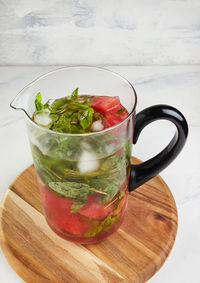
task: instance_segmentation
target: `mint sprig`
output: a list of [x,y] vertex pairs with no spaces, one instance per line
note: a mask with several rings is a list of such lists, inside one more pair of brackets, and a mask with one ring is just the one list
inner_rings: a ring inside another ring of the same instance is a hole
[[41,94],[42,93],[38,92],[35,98],[35,105],[36,111],[40,111],[40,110],[44,109],[44,106],[41,101],[42,97],[41,99]]
[[81,115],[80,118],[80,124],[84,130],[91,126],[92,122],[93,122],[93,118],[94,110],[93,108],[89,108],[85,110],[84,110]]
[[72,100],[76,100],[78,97],[78,88],[76,88],[72,93],[70,97],[71,99]]
[[68,96],[54,100],[50,105],[49,101],[44,105],[42,104],[41,99],[41,93],[39,92],[36,96],[35,100],[35,104],[36,110],[33,115],[33,120],[35,119],[36,115],[38,115],[41,110],[48,107],[50,117],[52,121],[48,126],[48,128],[54,131],[62,133],[82,133],[89,132],[92,125],[93,121],[95,121],[97,116],[94,110],[90,105],[90,99],[88,95],[84,97],[84,95],[78,96],[78,88],[76,88],[69,97]]

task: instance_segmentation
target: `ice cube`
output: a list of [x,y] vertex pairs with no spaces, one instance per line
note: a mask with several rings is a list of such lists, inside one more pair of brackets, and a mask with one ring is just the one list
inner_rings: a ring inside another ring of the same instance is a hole
[[45,110],[42,110],[35,115],[34,117],[34,121],[38,124],[43,126],[47,126],[52,121],[50,117],[49,116],[49,111],[47,109],[43,109]]
[[106,154],[110,154],[116,151],[116,145],[111,143],[109,144],[105,144],[104,149]]
[[98,120],[94,122],[93,123],[91,127],[91,130],[94,131],[100,131],[104,129],[104,124],[103,126],[102,120]]
[[78,167],[81,173],[91,172],[97,170],[99,166],[99,162],[95,153],[90,152],[85,150],[83,150],[80,156],[78,163]]

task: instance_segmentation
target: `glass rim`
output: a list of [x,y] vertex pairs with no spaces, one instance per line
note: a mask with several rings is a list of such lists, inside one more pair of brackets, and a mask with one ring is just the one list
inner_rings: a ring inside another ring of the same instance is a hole
[[[10,103],[10,107],[16,110],[22,110],[26,115],[29,120],[33,125],[42,130],[49,132],[49,133],[64,136],[85,136],[100,135],[110,131],[110,130],[114,129],[118,127],[128,120],[135,111],[137,103],[137,95],[135,90],[132,84],[126,78],[122,76],[118,73],[114,71],[112,71],[103,67],[92,66],[88,65],[78,65],[74,66],[68,66],[60,67],[45,73],[34,80],[28,84],[22,89],[21,89],[15,97]],[[125,119],[113,126],[100,131],[95,132],[83,133],[62,133],[51,130],[41,126],[32,120],[25,109],[20,107],[18,108],[13,105],[13,103],[18,96],[19,95],[27,88],[33,85],[37,82],[51,74],[67,69],[79,69],[77,68],[95,69],[103,71],[108,72],[119,78],[128,84],[131,88],[132,89],[135,100],[133,106],[133,107],[129,114]]]

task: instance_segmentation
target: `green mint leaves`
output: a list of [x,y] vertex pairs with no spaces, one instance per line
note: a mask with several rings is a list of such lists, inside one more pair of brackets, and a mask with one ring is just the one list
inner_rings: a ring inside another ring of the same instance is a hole
[[51,182],[48,184],[50,188],[61,195],[61,196],[66,197],[69,199],[83,198],[88,195],[88,194],[90,191],[90,186],[84,183],[80,183],[65,181],[67,182]]
[[122,113],[127,109],[123,108],[119,110],[115,113],[120,114]]
[[90,190],[90,186],[84,183],[80,183],[65,181],[67,182],[50,182],[48,185],[53,191],[57,193],[63,197],[67,197],[70,200],[74,200],[74,202],[71,207],[70,212],[73,213],[77,212],[86,202],[87,200],[87,195],[89,194]]
[[35,105],[36,111],[40,111],[40,110],[44,109],[44,106],[41,101],[41,94],[42,93],[38,92],[35,98]]
[[80,118],[80,125],[81,125],[83,129],[87,129],[90,125],[91,127],[91,125],[93,121],[93,116],[94,112],[93,108],[89,108],[85,110],[84,110],[81,115]]
[[95,227],[93,227],[83,235],[86,237],[93,237],[100,233],[102,231],[107,231],[112,227],[119,217],[120,216],[119,214],[115,216],[112,216],[112,214],[110,214],[103,220],[99,220],[99,221],[97,220],[95,224],[97,224],[93,226]]
[[83,95],[78,96],[78,88],[76,88],[69,97],[68,96],[54,100],[53,103],[50,103],[50,100],[43,105],[41,101],[41,94],[40,92],[36,95],[35,100],[35,105],[36,109],[33,115],[33,120],[35,119],[36,115],[38,115],[43,108],[48,108],[49,112],[49,116],[52,122],[48,126],[48,128],[54,131],[62,133],[82,133],[89,132],[92,125],[93,121],[96,121],[98,115],[90,105],[90,101],[93,96]]
[[106,194],[107,195],[103,195],[99,196],[98,202],[103,205],[107,203],[113,199],[113,198],[117,193],[119,188],[118,185],[110,183],[110,184],[107,185],[104,191]]
[[70,97],[71,99],[72,100],[76,100],[78,97],[78,88],[76,88],[72,93]]

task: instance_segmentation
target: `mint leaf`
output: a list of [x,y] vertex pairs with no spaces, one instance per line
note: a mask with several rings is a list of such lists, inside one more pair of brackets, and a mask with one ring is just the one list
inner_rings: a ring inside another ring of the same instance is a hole
[[101,169],[104,171],[109,171],[113,173],[115,173],[120,172],[123,167],[125,167],[126,163],[126,160],[124,155],[120,154],[113,154],[112,156],[108,156],[103,163],[102,162]]
[[85,129],[92,125],[93,119],[94,110],[93,108],[89,108],[85,110],[84,110],[81,115],[80,118],[80,124],[84,130]]
[[52,103],[51,108],[51,112],[52,114],[60,112],[70,101],[68,98],[69,97],[65,97],[63,98],[57,99]]
[[124,197],[125,193],[122,189],[121,191],[120,189],[118,199],[120,200]]
[[85,199],[76,199],[72,205],[70,209],[70,213],[76,213],[81,207],[85,205],[86,201]]
[[130,152],[131,150],[129,141],[128,141],[124,144],[124,148],[125,156],[129,156],[128,157],[130,156]]
[[67,182],[50,182],[48,185],[51,189],[55,191],[64,197],[66,197],[69,199],[83,198],[86,197],[90,190],[90,186],[87,184],[83,183],[79,183],[66,181]]
[[119,187],[118,185],[114,184],[108,184],[105,189],[104,191],[106,194],[107,195],[103,195],[99,196],[98,202],[103,205],[111,201],[116,194],[117,194]]
[[78,97],[78,88],[76,88],[72,93],[70,97],[71,100],[76,100]]
[[107,215],[109,216],[106,218],[103,226],[103,230],[106,231],[110,229],[114,224],[117,220],[119,218],[120,214],[117,215],[112,217],[111,215]]
[[41,101],[41,94],[42,93],[38,92],[35,98],[35,105],[36,111],[39,111],[43,109],[44,107],[44,106]]
[[119,110],[115,113],[120,114],[122,113],[127,109],[123,108]]
[[[89,107],[89,105],[87,104],[85,104],[78,102],[74,102],[73,105],[79,107],[79,108],[88,109]],[[87,103],[87,101],[85,102]]]
[[107,194],[107,192],[101,191],[96,189],[85,183],[71,182],[70,182],[66,180],[65,182],[50,182],[48,185],[51,189],[55,191],[64,197],[66,197],[70,199],[79,199],[79,200],[83,197],[84,197],[90,193],[96,192],[97,193],[105,195]]
[[93,227],[83,235],[86,237],[93,237],[100,233],[102,231],[106,231],[110,229],[114,224],[117,220],[119,218],[120,214],[116,215],[117,216],[112,216],[113,212],[111,212],[104,220],[98,221],[95,222]]

